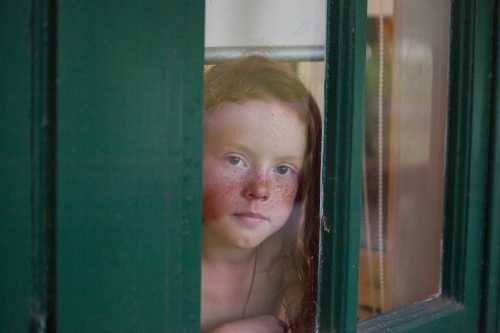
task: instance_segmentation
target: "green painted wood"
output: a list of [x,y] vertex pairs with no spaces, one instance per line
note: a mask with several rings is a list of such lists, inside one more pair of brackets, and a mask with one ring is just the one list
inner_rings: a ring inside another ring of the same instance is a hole
[[358,266],[359,258],[359,238],[361,215],[361,187],[364,108],[363,102],[364,88],[366,29],[366,1],[328,1],[327,50],[326,54],[327,68],[325,84],[325,110],[322,167],[322,189],[323,197],[321,205],[322,218],[320,239],[321,245],[319,271],[318,302],[318,332],[353,332],[356,328]]
[[483,255],[482,251],[485,216],[485,205],[486,191],[490,90],[492,22],[492,1],[486,0],[462,1],[453,3],[453,14],[450,69],[450,84],[448,146],[443,253],[443,293],[462,302],[466,309],[463,318],[463,331],[477,331],[479,326],[480,297]]
[[204,4],[198,1],[130,1],[71,0],[59,2],[58,14],[57,107],[57,331],[62,332],[196,332],[199,328],[201,176],[202,91]]
[[372,319],[360,322],[357,330],[365,333],[386,332],[432,332],[462,332],[462,320],[464,308],[463,305],[457,302],[443,297],[424,302],[417,303],[391,312]]
[[491,92],[491,76],[492,70],[491,63],[493,20],[493,0],[477,1],[475,10],[474,49],[472,87],[471,131],[470,180],[468,195],[469,201],[467,235],[465,266],[465,273],[463,293],[464,304],[467,310],[464,319],[464,331],[478,330],[479,325],[484,255],[484,228],[486,221],[487,183],[488,177],[487,169],[488,161]]
[[53,331],[53,327],[55,311],[55,251],[55,134],[55,50],[56,35],[55,8],[55,0],[33,2],[32,26],[31,39],[32,68],[31,129],[32,193],[32,224],[31,229],[32,241],[31,258],[32,268],[32,283],[31,294],[32,300],[31,331],[40,332]]
[[489,189],[488,198],[487,222],[485,236],[486,251],[485,258],[485,274],[483,292],[482,327],[482,332],[489,333],[500,332],[500,322],[499,318],[500,314],[500,102],[500,81],[499,77],[500,71],[500,44],[497,37],[500,36],[500,23],[498,14],[500,9],[498,2],[496,0],[495,33],[493,39],[493,68],[492,93],[491,136],[490,155],[488,185]]
[[473,57],[474,27],[474,21],[475,1],[457,1],[452,4],[452,14],[450,72],[448,125],[447,160],[445,203],[444,239],[443,274],[442,282],[444,290],[448,295],[461,301],[463,300],[463,283],[466,248],[454,244],[465,244],[467,220],[467,196],[469,179],[463,176],[470,173],[470,141],[471,95],[473,72],[470,65]]
[[167,95],[168,151],[167,207],[169,224],[167,248],[167,332],[198,332],[200,325],[199,318],[200,312],[201,242],[201,194],[203,99],[204,37],[204,1],[192,0],[167,1],[169,17],[167,29],[168,51],[164,68]]
[[31,79],[30,30],[31,1],[5,0],[0,2],[0,38],[1,42],[0,71],[0,296],[0,332],[27,332],[30,312],[31,272],[31,182],[30,129]]

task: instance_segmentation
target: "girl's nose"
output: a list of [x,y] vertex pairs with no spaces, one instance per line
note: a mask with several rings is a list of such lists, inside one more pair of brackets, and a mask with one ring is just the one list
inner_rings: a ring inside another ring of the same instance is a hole
[[244,195],[247,199],[252,200],[261,200],[266,201],[269,197],[269,189],[268,180],[265,175],[261,173],[256,173],[258,174],[253,174],[246,185],[244,189]]

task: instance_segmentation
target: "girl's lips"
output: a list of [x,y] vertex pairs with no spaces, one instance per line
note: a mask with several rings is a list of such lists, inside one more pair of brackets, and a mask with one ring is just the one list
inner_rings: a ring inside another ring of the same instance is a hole
[[245,212],[241,213],[238,213],[232,214],[245,224],[252,226],[255,226],[264,222],[264,221],[268,219],[266,218],[262,215],[258,213],[250,212]]
[[240,216],[244,216],[248,217],[255,218],[265,219],[266,218],[262,215],[258,213],[250,212],[246,212],[242,213],[237,213],[233,215]]

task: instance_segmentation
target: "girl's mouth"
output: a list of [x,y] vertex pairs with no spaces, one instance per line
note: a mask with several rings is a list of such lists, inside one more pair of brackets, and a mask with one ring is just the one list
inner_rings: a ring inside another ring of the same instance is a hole
[[242,213],[237,213],[233,214],[236,218],[245,224],[251,226],[255,226],[260,224],[267,220],[268,219],[264,216],[258,213],[254,212],[244,212]]
[[246,212],[242,213],[237,213],[234,215],[245,216],[246,216],[254,218],[260,218],[264,219],[266,218],[262,215],[258,213],[252,212]]

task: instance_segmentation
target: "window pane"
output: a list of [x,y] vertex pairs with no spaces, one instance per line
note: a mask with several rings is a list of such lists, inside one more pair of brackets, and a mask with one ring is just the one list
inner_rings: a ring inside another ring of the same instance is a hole
[[427,299],[440,293],[441,240],[443,211],[445,143],[448,84],[447,77],[449,52],[450,0],[406,0],[390,1],[368,0],[366,88],[365,101],[365,146],[363,179],[364,217],[361,234],[358,316],[361,319]]
[[308,89],[321,108],[323,100],[326,0],[306,2],[299,0],[212,0],[206,1],[204,131],[203,175],[201,328],[204,333],[226,324],[235,331],[259,331],[276,329],[289,332],[303,331],[304,327],[312,328],[315,324],[316,292],[319,226],[319,194],[319,180],[322,111],[312,102]]

